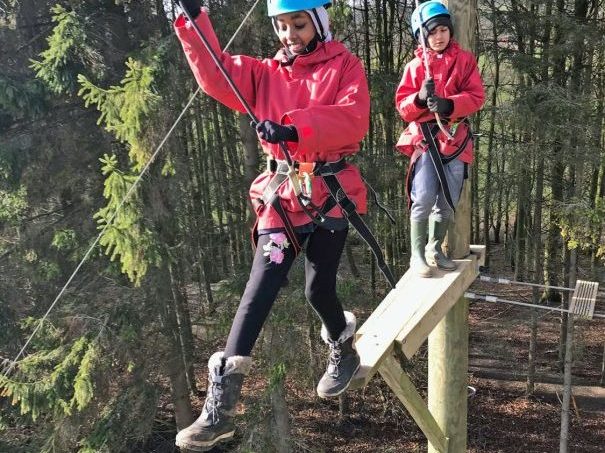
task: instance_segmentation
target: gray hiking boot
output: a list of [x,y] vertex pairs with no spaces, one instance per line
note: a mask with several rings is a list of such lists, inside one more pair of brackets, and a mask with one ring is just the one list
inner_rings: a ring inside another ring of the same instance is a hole
[[240,394],[244,376],[248,374],[251,364],[251,357],[235,356],[229,357],[225,360],[222,352],[217,352],[210,357],[208,364],[209,370],[207,396],[200,416],[192,425],[178,432],[175,443],[178,447],[193,451],[206,451],[212,448],[216,443],[233,437],[235,429],[233,419]]
[[324,398],[337,396],[344,392],[348,387],[353,377],[359,368],[360,364],[360,358],[353,346],[354,335],[356,328],[356,319],[353,313],[345,311],[346,327],[336,342],[330,338],[327,329],[322,325],[321,336],[324,341],[329,346],[330,352],[326,371],[320,380],[317,386],[317,392],[320,397]]
[[432,277],[432,271],[425,259],[425,250],[428,226],[428,220],[419,220],[421,221],[411,220],[410,225],[411,253],[410,264],[410,270],[416,275],[424,278],[428,278]]
[[457,269],[457,264],[446,256],[443,252],[442,245],[448,230],[449,220],[437,221],[433,219],[430,219],[429,226],[429,241],[425,250],[425,256],[428,264],[436,266],[440,269],[448,271],[452,271]]

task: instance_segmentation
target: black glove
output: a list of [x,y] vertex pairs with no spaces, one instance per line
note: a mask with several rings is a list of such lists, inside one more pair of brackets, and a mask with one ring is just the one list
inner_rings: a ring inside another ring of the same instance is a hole
[[260,138],[270,143],[276,143],[283,141],[298,142],[298,136],[296,128],[292,125],[284,126],[270,120],[262,120],[256,124],[255,128]]
[[433,79],[429,78],[424,80],[420,90],[417,95],[416,102],[419,106],[423,107],[427,107],[427,99],[434,95],[435,89],[435,84]]
[[201,0],[178,0],[179,5],[188,12],[192,19],[194,19],[200,14],[201,8]]
[[452,113],[454,108],[454,104],[452,100],[446,98],[442,98],[434,95],[428,98],[427,103],[428,108],[431,112],[441,114],[439,115],[447,116]]

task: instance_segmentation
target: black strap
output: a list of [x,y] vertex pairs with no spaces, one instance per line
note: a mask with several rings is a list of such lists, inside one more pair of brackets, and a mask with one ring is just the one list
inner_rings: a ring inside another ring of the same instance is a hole
[[368,245],[372,251],[377,261],[378,266],[387,280],[394,289],[396,285],[396,281],[392,272],[385,261],[382,251],[376,239],[370,230],[356,210],[356,205],[352,200],[348,198],[336,176],[332,173],[323,174],[320,169],[319,173],[323,178],[330,192],[331,196],[341,208],[345,216],[362,238]]
[[444,167],[438,147],[434,137],[431,131],[431,125],[425,122],[420,124],[423,135],[428,147],[428,152],[438,177],[446,202],[455,213],[455,208],[447,181],[445,173]]
[[[467,134],[465,138],[462,143],[455,152],[448,156],[442,156],[441,159],[444,165],[449,163],[454,160],[461,155],[464,151],[469,141],[473,138],[473,134],[470,125],[470,123],[466,117],[462,122],[467,125]],[[433,136],[437,136],[434,133]]]
[[[287,174],[283,173],[276,173],[265,188],[262,196],[259,201],[265,206],[271,206],[277,213],[282,221],[288,237],[294,248],[296,255],[301,250],[301,246],[299,244],[292,224],[281,203],[280,199],[277,195],[277,192],[280,186],[288,180]],[[255,231],[252,233],[256,244],[258,237],[256,229],[257,227],[255,224]]]

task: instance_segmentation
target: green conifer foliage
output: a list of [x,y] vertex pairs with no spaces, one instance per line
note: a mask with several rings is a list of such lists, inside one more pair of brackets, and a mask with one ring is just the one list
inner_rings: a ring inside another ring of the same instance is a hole
[[570,203],[559,207],[562,213],[559,224],[561,230],[561,234],[570,249],[577,249],[588,250],[592,248],[596,249],[596,256],[605,262],[605,243],[601,241],[602,227],[605,223],[605,200],[602,198],[597,198],[594,208],[583,200],[576,199],[574,203]]
[[153,252],[153,234],[141,224],[141,210],[137,195],[134,191],[126,202],[122,202],[137,177],[119,170],[117,157],[106,155],[100,159],[103,164],[102,171],[106,178],[104,185],[104,196],[107,200],[107,205],[95,214],[100,228],[107,227],[99,243],[106,248],[106,252],[112,261],[119,257],[122,272],[126,274],[132,282],[139,286],[142,277],[146,274],[149,263],[157,261],[157,258]]
[[[70,346],[62,344],[53,349],[42,350],[26,357],[19,363],[19,370],[16,376],[11,378],[0,375],[1,396],[10,399],[13,405],[19,405],[21,415],[29,414],[34,422],[42,414],[51,413],[57,416],[61,415],[68,416],[72,414],[74,409],[81,410],[85,408],[91,400],[93,395],[93,379],[92,374],[93,364],[99,352],[94,343],[85,336],[79,338]],[[27,381],[27,376],[36,376],[36,381]]]
[[132,166],[132,174],[119,170],[117,156],[106,156],[100,160],[103,164],[102,172],[107,178],[104,184],[104,196],[109,203],[95,215],[101,229],[109,224],[100,241],[101,245],[106,247],[106,253],[111,256],[112,261],[119,257],[122,270],[137,286],[145,274],[149,263],[154,260],[152,249],[153,234],[141,224],[141,206],[134,197],[122,202],[136,178],[135,174],[140,172],[150,157],[149,148],[142,134],[144,122],[159,98],[151,90],[153,80],[153,68],[135,60],[128,58],[126,74],[120,85],[104,89],[96,86],[83,75],[77,76],[81,87],[78,93],[84,99],[86,108],[92,104],[101,112],[97,123],[101,124],[119,140],[129,146],[129,156]]
[[57,24],[54,28],[53,33],[47,38],[48,48],[40,54],[41,60],[31,60],[31,66],[36,72],[36,76],[44,81],[51,90],[58,94],[73,92],[76,87],[76,75],[85,63],[98,62],[99,58],[96,52],[87,45],[86,34],[81,20],[74,11],[69,11],[58,4],[51,8],[53,22]]
[[[30,80],[23,82],[18,82],[0,73],[0,109],[3,115],[9,115],[15,118],[21,118],[27,115],[36,116],[44,110],[46,100],[44,86],[38,81],[34,80]],[[2,124],[2,120],[0,118],[0,128]]]
[[83,75],[78,75],[78,80],[81,86],[78,95],[84,99],[86,108],[93,103],[101,113],[97,124],[103,124],[106,130],[110,132],[122,142],[126,142],[129,146],[129,156],[133,163],[135,171],[140,171],[147,161],[149,157],[148,147],[142,135],[143,125],[147,117],[159,98],[151,89],[154,69],[130,58],[126,61],[127,70],[124,78],[119,86],[112,86],[108,89],[103,89],[94,85],[90,80]]

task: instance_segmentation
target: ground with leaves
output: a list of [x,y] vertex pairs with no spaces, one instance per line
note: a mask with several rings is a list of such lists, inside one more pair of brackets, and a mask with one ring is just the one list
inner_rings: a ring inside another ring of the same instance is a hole
[[[469,384],[477,391],[468,402],[468,451],[475,453],[514,452],[553,452],[559,449],[561,378],[557,361],[559,318],[552,312],[539,312],[537,375],[538,382],[533,396],[525,397],[525,371],[527,364],[529,337],[528,312],[523,308],[484,302],[470,304],[470,345]],[[349,392],[345,401],[348,407],[344,416],[340,416],[339,400],[321,400],[314,394],[314,380],[303,372],[305,359],[301,357],[302,365],[293,364],[286,377],[287,401],[290,413],[292,448],[296,452],[426,452],[426,440],[397,398],[377,375],[364,390]],[[599,387],[605,331],[605,321],[577,321],[575,335],[574,397],[572,405],[569,452],[600,452],[605,444],[605,388]],[[236,438],[213,452],[272,452],[266,433],[270,430],[271,414],[267,394],[266,367],[260,359],[256,361],[250,377],[245,382]],[[139,452],[173,452],[174,431],[170,402],[163,401],[153,438]],[[426,344],[406,367],[420,391],[426,396]],[[506,289],[492,285],[476,284],[472,287],[475,292],[498,294],[509,299],[528,302],[532,294],[525,290]],[[224,326],[204,342],[204,349],[220,348]],[[360,303],[354,310],[363,321],[373,309]],[[205,388],[206,369],[199,365],[198,381],[200,390]],[[371,299],[371,295],[357,291],[358,300]],[[196,414],[204,398],[196,398]],[[321,361],[325,352],[320,344],[318,351]],[[298,284],[296,277],[290,286]]]

